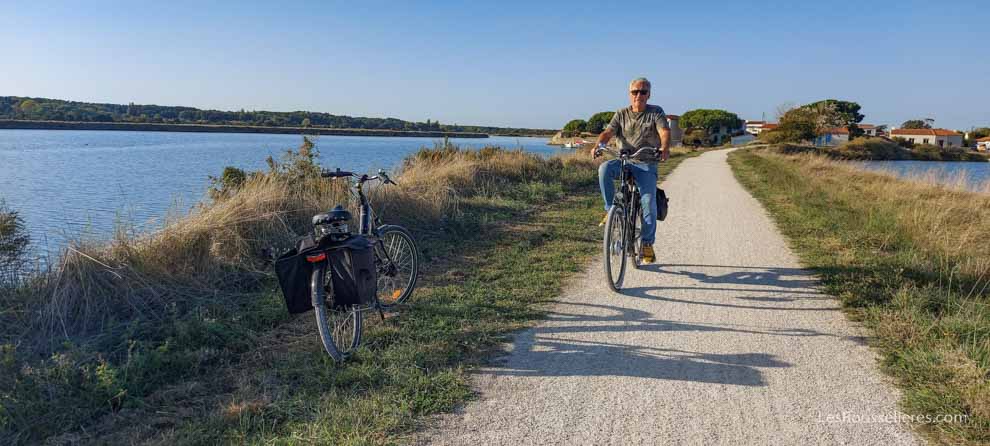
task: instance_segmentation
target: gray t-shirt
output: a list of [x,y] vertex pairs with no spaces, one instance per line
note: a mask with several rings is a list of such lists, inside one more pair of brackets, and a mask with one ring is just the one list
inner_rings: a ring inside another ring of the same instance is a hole
[[[665,114],[661,106],[647,105],[646,111],[638,112],[633,112],[631,106],[623,108],[617,111],[606,128],[612,131],[619,142],[620,152],[631,153],[643,147],[662,147],[658,129],[670,129]],[[639,161],[659,161],[658,157],[640,157]]]

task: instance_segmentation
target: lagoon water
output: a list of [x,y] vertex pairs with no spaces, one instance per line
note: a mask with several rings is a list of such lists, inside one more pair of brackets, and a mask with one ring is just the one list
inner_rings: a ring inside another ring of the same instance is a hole
[[[159,229],[163,218],[171,210],[185,211],[203,198],[211,175],[219,175],[226,165],[249,170],[265,169],[267,156],[279,157],[285,150],[298,148],[303,139],[297,135],[108,131],[0,130],[0,199],[24,218],[37,254],[54,254],[70,239],[89,238],[101,239],[109,237],[118,221],[126,222],[139,231]],[[440,140],[429,138],[340,136],[321,136],[315,139],[322,166],[360,172],[395,168],[404,157],[422,147],[433,147]],[[549,155],[563,150],[546,144],[547,138],[511,137],[493,137],[485,139],[450,139],[453,143],[467,149],[495,145]]]
[[954,185],[960,180],[964,180],[967,184],[968,188],[975,191],[984,191],[986,187],[990,187],[990,163],[984,162],[942,162],[920,161],[867,161],[862,164],[870,170],[890,172],[900,177],[910,179],[930,179],[945,184]]

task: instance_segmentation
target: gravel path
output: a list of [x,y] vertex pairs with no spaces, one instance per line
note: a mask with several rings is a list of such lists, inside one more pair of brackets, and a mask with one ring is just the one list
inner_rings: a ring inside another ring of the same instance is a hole
[[506,357],[494,366],[477,371],[476,383],[480,398],[453,415],[443,416],[416,441],[426,444],[460,445],[581,444],[920,444],[907,424],[890,422],[901,414],[896,407],[897,393],[877,371],[875,355],[863,344],[863,331],[846,320],[836,300],[817,292],[815,278],[803,271],[759,203],[738,184],[726,162],[727,151],[718,151],[685,161],[663,186],[671,198],[670,217],[658,227],[658,264],[639,271],[628,269],[623,294],[608,291],[600,259],[563,295],[546,322],[519,334]]

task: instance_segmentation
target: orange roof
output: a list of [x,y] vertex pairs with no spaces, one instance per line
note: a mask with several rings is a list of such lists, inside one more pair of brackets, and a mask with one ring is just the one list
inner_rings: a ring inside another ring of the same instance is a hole
[[945,129],[896,129],[891,131],[891,135],[905,135],[928,136],[961,136],[958,132]]
[[871,124],[857,124],[858,127],[865,130],[869,129],[873,129],[877,127],[876,126]]
[[778,124],[770,123],[766,123],[761,126],[764,130],[765,129],[771,130],[776,128],[780,125]]
[[990,136],[982,138],[975,140],[978,142],[990,142]]
[[848,128],[843,128],[839,127],[841,128],[833,128],[829,129],[824,133],[831,134],[849,134],[849,132]]

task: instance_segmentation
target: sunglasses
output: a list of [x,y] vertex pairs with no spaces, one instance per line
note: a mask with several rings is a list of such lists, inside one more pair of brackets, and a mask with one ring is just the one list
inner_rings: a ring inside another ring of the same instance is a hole
[[631,90],[629,94],[635,96],[640,95],[649,95],[650,91],[651,90]]

